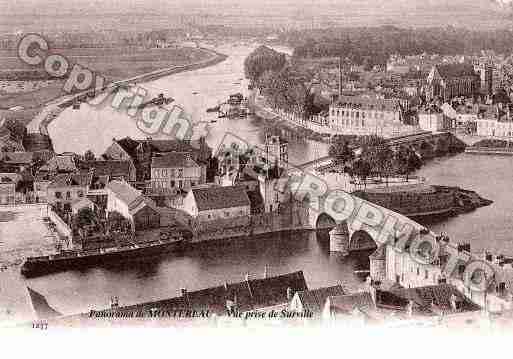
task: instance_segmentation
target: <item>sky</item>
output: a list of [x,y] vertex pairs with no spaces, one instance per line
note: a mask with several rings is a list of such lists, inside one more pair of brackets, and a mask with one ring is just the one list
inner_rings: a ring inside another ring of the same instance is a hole
[[319,12],[324,12],[332,10],[343,10],[359,8],[365,11],[378,11],[385,9],[415,11],[413,10],[423,11],[431,9],[457,9],[464,12],[477,9],[484,10],[496,10],[499,4],[507,4],[512,2],[513,0],[371,0],[243,0],[14,0],[0,0],[0,8],[5,15],[12,14],[63,14],[71,12],[103,13],[108,12],[130,13],[144,11],[166,12],[199,10],[210,11],[219,11],[223,9],[243,8],[252,11],[271,12],[277,9],[315,9]]
[[393,25],[395,21],[406,23],[409,27],[417,24],[421,26],[450,24],[449,25],[474,27],[483,24],[492,26],[500,20],[505,18],[507,13],[511,11],[512,0],[0,0],[0,23],[7,24],[11,15],[30,15],[40,19],[45,16],[61,16],[73,14],[79,18],[84,15],[127,14],[157,14],[161,16],[179,14],[201,14],[235,16],[244,16],[250,23],[259,17],[276,18],[278,23],[281,18],[296,19],[308,17],[341,21],[345,24],[352,24],[351,19],[358,19],[360,25],[371,25],[377,21],[390,20]]

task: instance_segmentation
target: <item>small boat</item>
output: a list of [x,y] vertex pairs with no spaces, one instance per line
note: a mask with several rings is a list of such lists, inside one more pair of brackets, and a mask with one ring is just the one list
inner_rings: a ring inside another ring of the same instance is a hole
[[193,95],[197,95],[199,93],[195,91],[192,92]]
[[214,112],[218,112],[220,109],[220,105],[218,105],[216,106],[211,108],[207,108],[206,112],[209,113]]
[[211,120],[211,123],[217,123],[217,120]]

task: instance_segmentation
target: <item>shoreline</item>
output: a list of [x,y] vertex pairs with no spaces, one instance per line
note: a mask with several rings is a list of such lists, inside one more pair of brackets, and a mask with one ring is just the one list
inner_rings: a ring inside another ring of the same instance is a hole
[[[133,77],[113,82],[107,85],[104,91],[115,88],[116,86],[132,84],[141,84],[179,73],[196,70],[208,67],[213,66],[224,61],[228,56],[212,49],[202,48],[198,48],[211,53],[212,57],[198,62],[185,65],[176,65],[171,67],[160,69]],[[36,117],[26,125],[27,133],[36,133],[50,137],[48,131],[48,127],[52,122],[56,118],[69,106],[61,106],[67,102],[72,103],[73,100],[89,93],[91,89],[86,90],[72,95],[65,95],[50,101],[45,105]],[[45,117],[39,120],[36,119],[41,115]],[[38,123],[32,123],[36,120]]]

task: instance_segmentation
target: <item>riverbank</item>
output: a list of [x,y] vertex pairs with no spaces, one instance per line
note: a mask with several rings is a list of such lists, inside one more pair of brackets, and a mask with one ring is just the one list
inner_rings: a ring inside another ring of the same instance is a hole
[[432,216],[444,216],[449,217],[473,211],[479,208],[491,205],[494,202],[482,197],[476,192],[458,187],[420,184],[384,187],[377,187],[370,189],[353,192],[357,196],[407,216],[415,219]]
[[513,155],[513,149],[512,142],[510,141],[495,139],[482,139],[472,145],[466,148],[466,153],[477,154],[500,155]]
[[[210,53],[211,57],[198,62],[185,65],[179,65],[156,70],[123,80],[116,81],[107,86],[105,91],[112,90],[123,85],[129,85],[140,84],[178,73],[195,70],[215,65],[225,60],[228,56],[214,50],[203,48],[199,49]],[[71,105],[76,98],[83,97],[91,90],[87,90],[76,94],[62,96],[47,103],[31,122],[27,126],[28,133],[39,133],[48,136],[48,127],[54,119],[58,117],[68,106],[66,104]]]

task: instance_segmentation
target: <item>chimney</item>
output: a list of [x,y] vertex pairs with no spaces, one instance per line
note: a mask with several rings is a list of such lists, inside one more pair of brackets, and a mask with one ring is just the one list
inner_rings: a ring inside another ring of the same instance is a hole
[[292,288],[288,287],[287,288],[287,300],[290,302],[292,300],[293,294]]
[[413,301],[411,300],[409,300],[406,308],[406,312],[408,317],[412,317],[413,315]]
[[188,297],[188,293],[186,288],[181,288],[181,296],[183,297],[184,301],[188,306],[189,304]]
[[457,297],[453,294],[452,293],[450,300],[451,309],[454,311],[458,310],[457,309]]
[[119,301],[117,296],[112,296],[111,299],[111,309],[114,309],[119,307]]

